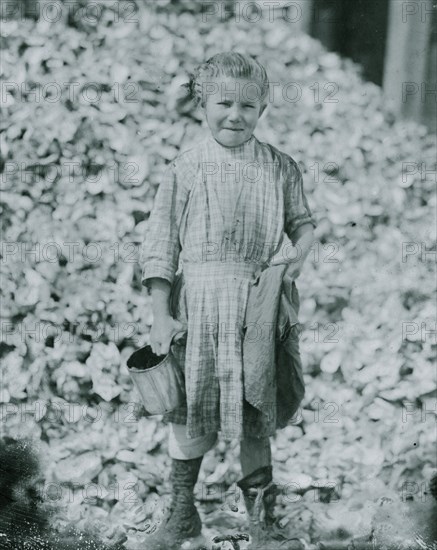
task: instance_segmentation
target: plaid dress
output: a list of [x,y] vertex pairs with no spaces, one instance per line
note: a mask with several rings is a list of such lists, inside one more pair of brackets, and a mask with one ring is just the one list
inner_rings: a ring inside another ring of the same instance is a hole
[[220,431],[225,439],[243,438],[244,395],[242,353],[243,325],[250,286],[260,271],[281,247],[285,233],[289,236],[303,223],[315,224],[304,193],[300,169],[291,157],[253,136],[242,145],[231,148],[223,147],[211,136],[192,148],[180,154],[169,165],[158,189],[142,248],[142,284],[148,288],[148,278],[161,277],[172,283],[171,311],[174,317],[187,324],[187,338],[184,347],[174,344],[172,348],[184,370],[187,397],[185,405],[164,416],[164,420],[186,425],[189,438]]

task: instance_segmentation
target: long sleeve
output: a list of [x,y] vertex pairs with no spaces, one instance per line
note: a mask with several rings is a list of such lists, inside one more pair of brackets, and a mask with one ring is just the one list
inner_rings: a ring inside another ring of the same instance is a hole
[[142,273],[142,285],[149,288],[148,279],[156,277],[165,279],[172,284],[178,267],[179,256],[181,249],[179,230],[183,211],[188,198],[188,192],[182,178],[177,177],[177,159],[167,166],[155,197],[153,208],[148,220],[146,232],[141,251]]
[[301,170],[295,161],[287,155],[285,167],[284,196],[284,209],[285,213],[284,220],[284,231],[291,240],[291,236],[298,227],[309,222],[316,228],[316,224],[303,189],[303,180]]

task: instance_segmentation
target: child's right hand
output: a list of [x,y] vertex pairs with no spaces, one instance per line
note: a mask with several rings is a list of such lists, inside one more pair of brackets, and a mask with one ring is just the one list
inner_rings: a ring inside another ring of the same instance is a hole
[[154,319],[150,334],[150,345],[153,352],[157,355],[166,355],[169,351],[172,339],[175,334],[186,329],[185,325],[176,319],[175,319],[169,315],[159,315]]

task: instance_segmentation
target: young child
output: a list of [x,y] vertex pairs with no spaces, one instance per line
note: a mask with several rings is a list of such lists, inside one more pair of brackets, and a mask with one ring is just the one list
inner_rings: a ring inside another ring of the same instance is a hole
[[[242,368],[243,323],[250,287],[259,272],[280,249],[285,232],[299,250],[299,259],[290,262],[285,275],[295,279],[299,274],[313,242],[314,221],[303,190],[301,173],[294,159],[269,144],[261,142],[252,134],[267,105],[269,84],[265,68],[251,57],[233,52],[217,54],[199,66],[191,77],[190,92],[205,115],[210,134],[206,139],[181,154],[168,166],[157,193],[142,251],[143,269],[142,283],[151,291],[154,319],[149,340],[152,350],[159,355],[168,353],[173,334],[187,328],[186,345],[180,358],[185,374],[186,404],[163,418],[169,425],[169,454],[171,458],[172,502],[168,519],[147,541],[147,550],[166,550],[179,547],[184,541],[200,534],[201,521],[194,503],[193,492],[204,454],[215,445],[218,430],[224,439],[241,439],[240,454],[243,478],[238,485],[242,489],[251,522],[252,548],[269,549],[267,529],[274,522],[275,487],[272,483],[270,437],[275,433],[263,428],[261,422],[247,422],[257,411],[244,400]],[[260,521],[260,497],[264,520]],[[276,540],[271,548],[280,548]]]

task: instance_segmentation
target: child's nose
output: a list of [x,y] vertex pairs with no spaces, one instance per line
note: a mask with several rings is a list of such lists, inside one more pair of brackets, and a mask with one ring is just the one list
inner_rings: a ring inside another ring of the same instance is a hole
[[231,110],[229,114],[229,120],[234,121],[240,120],[241,116],[239,108],[236,106],[234,106]]

